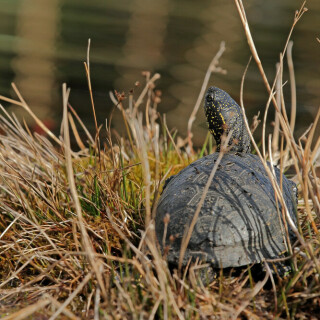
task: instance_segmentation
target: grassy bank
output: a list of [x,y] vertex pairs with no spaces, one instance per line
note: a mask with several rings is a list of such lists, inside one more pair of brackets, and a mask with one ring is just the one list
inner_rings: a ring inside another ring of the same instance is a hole
[[[292,271],[283,278],[269,272],[258,282],[253,279],[250,265],[234,278],[221,273],[210,285],[203,285],[192,266],[183,274],[169,271],[155,240],[154,225],[155,204],[164,181],[196,159],[213,151],[212,139],[209,135],[202,148],[195,151],[192,144],[192,117],[188,124],[189,134],[185,138],[167,127],[165,117],[160,117],[156,109],[161,101],[161,94],[156,88],[156,82],[160,75],[145,73],[145,84],[137,85],[128,95],[116,92],[110,96],[118,112],[122,113],[126,136],[122,137],[111,129],[112,118],[99,128],[93,112],[97,132],[89,133],[68,101],[70,90],[63,86],[63,115],[61,135],[55,136],[34,116],[15,85],[16,99],[0,98],[20,106],[29,112],[46,132],[46,137],[33,133],[22,123],[4,110],[0,120],[0,316],[6,319],[131,319],[275,319],[311,319],[320,314],[320,251],[319,230],[320,208],[319,168],[320,138],[314,135],[320,115],[320,111],[304,136],[299,139],[294,139],[295,89],[290,44],[288,52],[292,105],[289,117],[283,107],[282,76],[284,61],[280,58],[277,76],[272,87],[266,80],[261,63],[259,68],[270,97],[260,124],[255,120],[252,127],[263,132],[261,148],[255,147],[263,162],[271,161],[285,172],[290,168],[291,178],[297,183],[299,191],[298,214],[298,240],[290,257]],[[272,106],[277,110],[273,136],[265,137],[266,114]],[[222,48],[210,66],[199,98],[200,102],[212,71],[219,71],[218,62]],[[255,62],[260,63],[250,35],[246,32]],[[246,18],[240,1],[236,1],[245,28]],[[304,11],[303,6],[294,19],[296,24]],[[77,148],[70,148],[70,138],[77,142]],[[86,67],[91,95],[89,62]],[[78,128],[86,132],[86,137],[79,137]],[[271,175],[276,194],[278,187]],[[282,57],[286,57],[287,42]]]

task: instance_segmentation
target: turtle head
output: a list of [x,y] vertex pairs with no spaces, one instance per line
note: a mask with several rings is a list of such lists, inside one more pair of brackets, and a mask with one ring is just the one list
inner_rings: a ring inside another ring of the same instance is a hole
[[232,128],[232,134],[229,141],[230,151],[237,152],[250,152],[251,148],[250,143],[250,138],[245,125],[242,112],[240,106],[232,99],[228,93],[216,87],[210,87],[205,95],[204,106],[205,113],[207,120],[210,133],[214,136],[217,144],[217,151],[220,151],[221,137],[224,133],[227,135]]

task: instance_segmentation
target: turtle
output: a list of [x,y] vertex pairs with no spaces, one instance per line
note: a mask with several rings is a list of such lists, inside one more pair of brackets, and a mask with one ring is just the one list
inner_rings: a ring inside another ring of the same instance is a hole
[[[223,154],[205,198],[182,260],[182,266],[186,266],[189,260],[193,261],[200,260],[210,265],[213,269],[241,267],[260,263],[266,260],[284,257],[288,247],[287,238],[283,221],[281,203],[276,199],[274,190],[266,171],[259,157],[251,153],[250,138],[244,122],[244,116],[240,107],[231,97],[228,93],[216,87],[210,87],[205,95],[204,102],[204,109],[209,129],[216,141],[217,147],[216,151],[195,161],[170,178],[165,184],[157,205],[155,220],[155,230],[161,249],[165,251],[168,263],[174,266],[178,265],[183,236],[190,225],[210,174],[222,150],[222,135],[230,135],[227,151]],[[297,185],[283,175],[278,168],[274,167],[277,183],[281,182],[284,199],[291,218],[297,224],[296,208],[297,200]],[[295,238],[293,231],[289,228],[289,242]]]

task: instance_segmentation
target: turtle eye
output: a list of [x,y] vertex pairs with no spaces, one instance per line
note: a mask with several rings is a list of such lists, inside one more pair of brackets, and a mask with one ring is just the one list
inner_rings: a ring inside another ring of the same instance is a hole
[[209,103],[213,101],[213,97],[209,94],[208,96],[207,94],[206,101]]

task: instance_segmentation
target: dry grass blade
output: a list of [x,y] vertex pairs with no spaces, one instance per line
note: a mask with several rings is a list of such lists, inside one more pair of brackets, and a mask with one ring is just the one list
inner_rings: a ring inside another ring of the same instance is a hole
[[145,86],[140,95],[134,104],[133,113],[132,112],[133,117],[135,117],[137,112],[138,107],[140,106],[145,96],[150,88],[150,86],[152,86],[156,80],[160,79],[160,74],[157,73],[153,75],[153,77],[149,80],[148,80]]
[[166,273],[168,272],[166,269],[166,265],[162,258],[159,254],[154,242],[152,242],[147,238],[146,240],[148,247],[152,254],[155,259],[155,267],[157,271],[161,289],[162,293],[162,297],[164,310],[164,319],[168,319],[168,301],[172,305],[177,315],[180,320],[184,319],[184,318],[179,309],[176,302],[172,291],[168,283]]
[[[245,76],[249,65],[249,62],[242,77],[240,96],[240,104],[244,117],[244,121],[249,134],[253,145],[269,177],[271,183],[274,189],[277,198],[280,202],[283,209],[285,213],[286,219],[290,227],[295,234],[298,240],[299,240],[303,247],[307,249],[315,264],[316,269],[320,274],[320,265],[316,258],[314,254],[313,248],[306,242],[300,234],[298,230],[289,213],[280,188],[275,178],[265,160],[261,154],[259,149],[253,137],[246,117],[245,110],[243,102],[243,89]],[[312,216],[309,214],[310,222],[314,229],[317,234],[318,232],[317,227],[316,227]],[[304,193],[305,198],[308,197]],[[307,213],[311,212],[307,210]]]
[[64,136],[66,163],[69,185],[72,196],[75,206],[78,221],[78,225],[81,231],[83,248],[86,253],[88,254],[88,258],[91,265],[97,278],[102,293],[106,298],[107,294],[103,280],[102,274],[99,267],[101,264],[100,260],[96,259],[94,255],[94,250],[91,243],[86,229],[83,220],[81,207],[76,188],[73,172],[72,162],[70,148],[70,140],[67,114],[68,96],[69,98],[70,89],[67,90],[65,83],[63,86],[63,122]]
[[107,211],[107,215],[113,227],[121,237],[134,252],[138,258],[142,260],[144,264],[149,264],[151,263],[150,259],[146,256],[131,243],[130,241],[120,229],[113,220],[113,219],[109,210],[108,208]]
[[87,56],[87,62],[84,62],[84,63],[88,85],[90,97],[92,109],[93,110],[94,122],[95,122],[96,134],[98,134],[98,126],[96,117],[94,101],[93,97],[91,81],[90,68],[90,51],[91,39],[88,39]]
[[54,141],[60,145],[61,145],[61,141],[57,138],[33,112],[25,101],[14,83],[12,83],[12,86],[14,90],[18,96],[20,100],[20,101],[13,100],[0,95],[0,99],[4,101],[6,101],[16,105],[20,106],[27,111],[44,132],[46,132]]
[[247,119],[243,102],[243,89],[245,76],[249,65],[250,61],[249,61],[244,72],[242,79],[240,93],[240,104],[243,114],[246,127],[251,139],[251,141],[257,153],[257,154],[262,162],[276,193],[277,197],[281,202],[281,204],[285,210],[287,219],[290,226],[295,233],[297,237],[301,242],[304,245],[304,241],[300,235],[297,228],[292,220],[288,211],[285,203],[275,179],[270,169],[265,160],[261,154],[259,149],[252,135]]
[[[61,304],[61,303],[49,295],[47,294],[45,294],[44,297],[50,300],[51,304],[57,308],[57,309],[61,308]],[[65,308],[62,308],[63,309],[62,312],[63,313],[69,318],[73,320],[80,320],[80,318],[76,316],[69,310]]]
[[196,115],[203,100],[204,95],[210,78],[212,73],[215,72],[219,72],[225,74],[227,70],[221,69],[223,68],[218,67],[219,60],[224,52],[225,50],[225,42],[221,42],[220,47],[217,53],[213,58],[209,66],[205,75],[203,83],[194,108],[189,118],[188,123],[188,144],[191,152],[192,148],[193,150],[192,141],[192,125],[196,118]]
[[53,315],[49,318],[49,320],[53,320],[57,318],[66,307],[67,306],[68,306],[75,297],[83,288],[85,286],[92,276],[90,272],[89,274],[86,275],[86,276],[74,291],[69,296]]
[[254,288],[253,287],[250,293],[249,292],[249,297],[243,301],[241,305],[235,313],[233,314],[232,319],[236,320],[239,316],[247,307],[251,301],[262,289],[266,283],[269,277],[269,273],[266,273],[266,274],[263,280],[257,283]]
[[68,119],[72,129],[74,135],[76,139],[76,141],[80,149],[83,150],[86,148],[81,139],[75,124],[72,116],[69,112],[68,115]]
[[[142,117],[138,117],[138,120],[137,120],[133,122],[133,126],[135,127],[136,137],[136,141],[137,149],[139,153],[139,158],[141,159],[142,163],[144,181],[145,193],[145,206],[146,210],[145,219],[145,223],[146,227],[148,227],[151,221],[151,203],[150,199],[151,199],[150,189],[151,181],[150,170],[147,151],[146,148],[146,143],[143,136],[143,132],[141,132],[142,124]],[[154,238],[154,235],[151,236]]]
[[16,277],[29,265],[32,260],[33,260],[34,256],[31,256],[22,266],[11,275],[10,275],[6,281],[2,281],[1,285],[0,283],[0,288],[4,286],[10,281]]
[[35,313],[35,312],[40,310],[50,303],[50,300],[48,299],[42,299],[36,303],[22,309],[10,315],[3,318],[1,319],[4,320],[21,320],[26,318]]
[[94,141],[91,135],[86,127],[74,109],[70,104],[71,103],[68,103],[68,107],[76,118],[79,123],[86,134],[86,135],[93,146],[94,142]]
[[292,53],[293,41],[289,41],[287,49],[287,58],[289,73],[290,80],[291,98],[291,109],[290,126],[292,133],[294,130],[296,118],[296,103],[297,105],[296,98],[296,86],[294,68],[292,56]]
[[181,162],[182,164],[183,162],[183,161],[180,150],[178,148],[169,130],[166,123],[166,118],[164,114],[164,126],[171,141],[177,154],[178,155]]
[[[278,152],[279,140],[279,115],[276,111],[275,116],[275,121],[273,134],[272,141],[272,149],[274,153],[277,152]],[[277,69],[281,68],[280,69],[280,76],[276,78],[276,98],[277,104],[281,107],[281,93],[282,82],[283,68],[282,64],[277,63]]]
[[[292,143],[292,132],[290,136],[290,132],[289,125],[285,121],[281,115],[280,111],[280,107],[279,107],[275,98],[272,93],[272,90],[270,86],[260,59],[255,46],[250,30],[245,11],[243,4],[241,0],[235,0],[236,5],[244,28],[248,43],[254,59],[255,60],[266,88],[272,100],[274,106],[276,110],[279,114],[279,120],[285,136],[287,141],[290,145],[290,146],[294,151],[297,156],[299,154],[297,149],[295,143]],[[295,26],[302,16],[307,10],[305,7],[305,1],[304,1],[299,11],[297,11],[295,15],[293,24],[290,30],[284,49],[282,53],[282,57],[283,57],[287,49],[288,44],[292,33]],[[280,64],[284,63],[281,59]],[[302,160],[298,158],[300,162]]]

